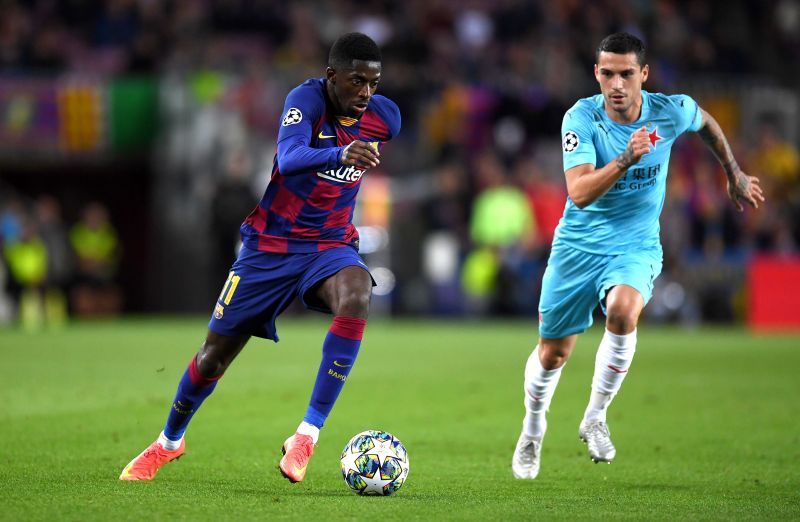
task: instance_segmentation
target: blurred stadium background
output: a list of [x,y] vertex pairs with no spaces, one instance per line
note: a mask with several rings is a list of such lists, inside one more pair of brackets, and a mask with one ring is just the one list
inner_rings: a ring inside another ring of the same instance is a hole
[[235,253],[239,223],[257,202],[269,178],[283,98],[297,83],[324,74],[327,49],[338,34],[355,29],[371,35],[384,50],[384,77],[379,91],[395,100],[402,110],[403,129],[363,184],[357,216],[365,257],[378,281],[373,314],[462,317],[511,316],[534,318],[548,246],[565,201],[559,132],[562,115],[577,99],[598,92],[592,74],[595,45],[608,33],[621,29],[642,36],[649,48],[650,91],[691,94],[721,122],[745,171],[761,178],[769,201],[761,210],[737,213],[727,199],[722,171],[698,138],[685,137],[674,147],[661,230],[666,263],[645,320],[692,325],[706,321],[800,328],[800,260],[800,83],[800,2],[794,0],[689,2],[672,0],[538,1],[506,0],[311,1],[229,0],[179,1],[137,0],[0,0],[0,236],[4,262],[0,271],[0,324],[38,328],[77,317],[134,313],[208,313]]

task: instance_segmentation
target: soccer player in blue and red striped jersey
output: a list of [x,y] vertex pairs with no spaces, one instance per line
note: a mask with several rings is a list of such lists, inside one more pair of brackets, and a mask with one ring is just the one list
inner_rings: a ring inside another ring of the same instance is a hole
[[322,359],[307,411],[295,433],[284,442],[280,471],[292,482],[302,482],[320,432],[354,364],[365,328],[373,280],[358,252],[358,234],[352,220],[356,196],[365,172],[380,163],[380,150],[400,129],[400,113],[395,103],[375,92],[381,77],[381,53],[374,41],[362,33],[348,33],[338,38],[331,48],[325,78],[308,80],[290,92],[284,106],[271,180],[261,201],[241,226],[243,245],[217,301],[206,338],[181,379],[163,431],[153,443],[126,466],[119,478],[123,480],[151,480],[162,466],[184,454],[184,434],[189,421],[252,335],[278,341],[275,320],[298,295],[307,308],[333,314],[334,319],[322,346]]

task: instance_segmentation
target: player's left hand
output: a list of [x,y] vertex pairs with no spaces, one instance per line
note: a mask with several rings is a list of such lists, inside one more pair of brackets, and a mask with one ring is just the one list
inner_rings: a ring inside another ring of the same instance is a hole
[[727,189],[730,198],[736,206],[739,212],[743,211],[742,201],[746,202],[754,208],[758,208],[760,202],[765,201],[758,177],[750,176],[738,169],[733,179],[728,179]]
[[341,163],[345,165],[364,167],[375,167],[380,164],[379,153],[377,147],[369,143],[359,140],[355,140],[344,148],[341,157]]

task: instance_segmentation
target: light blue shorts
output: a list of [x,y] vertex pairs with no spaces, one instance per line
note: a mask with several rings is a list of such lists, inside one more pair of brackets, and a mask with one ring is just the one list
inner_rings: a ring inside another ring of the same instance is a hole
[[641,294],[646,304],[651,298],[655,278],[660,274],[662,267],[662,250],[657,247],[615,255],[590,254],[564,245],[556,245],[551,252],[543,278],[539,309],[539,333],[542,338],[556,339],[583,332],[593,324],[592,313],[599,302],[605,314],[605,299],[609,289],[621,284],[631,286]]

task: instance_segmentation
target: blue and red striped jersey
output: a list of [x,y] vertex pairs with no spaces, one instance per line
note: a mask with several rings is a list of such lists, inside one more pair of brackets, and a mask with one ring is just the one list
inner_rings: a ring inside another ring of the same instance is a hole
[[340,161],[344,147],[356,139],[374,144],[379,149],[400,131],[401,120],[399,110],[396,104],[384,96],[373,95],[366,110],[359,119],[335,115],[333,107],[326,94],[327,78],[308,80],[291,91],[286,99],[278,136],[278,145],[270,182],[259,204],[241,225],[242,242],[247,248],[274,253],[310,253],[345,245],[358,246],[358,235],[352,220],[356,199],[366,168],[342,165]]

